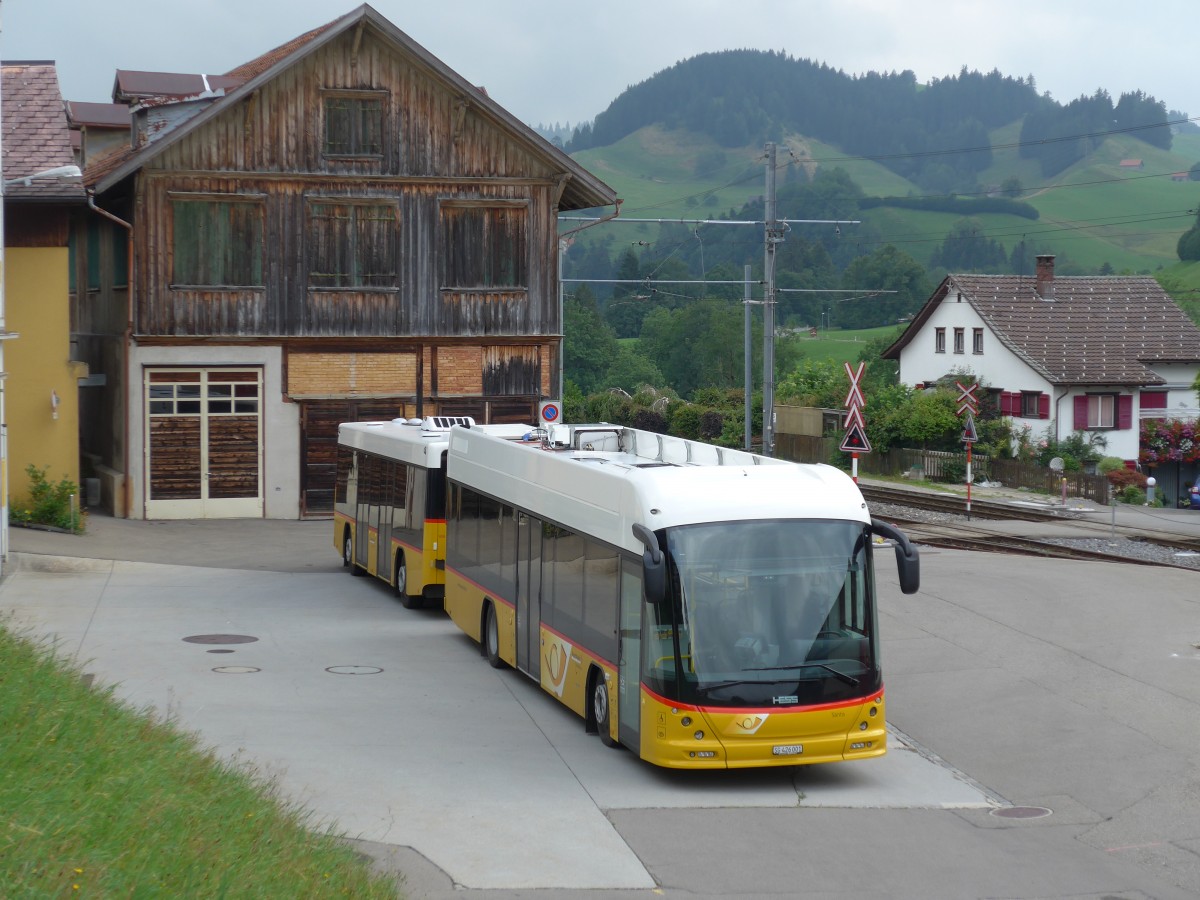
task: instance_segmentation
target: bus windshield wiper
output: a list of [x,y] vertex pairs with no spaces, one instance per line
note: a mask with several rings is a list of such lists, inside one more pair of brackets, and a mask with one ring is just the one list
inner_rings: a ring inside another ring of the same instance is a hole
[[828,665],[823,663],[802,663],[799,664],[748,669],[744,671],[775,671],[802,668],[821,668],[831,673],[836,677],[851,686],[859,686],[859,680]]

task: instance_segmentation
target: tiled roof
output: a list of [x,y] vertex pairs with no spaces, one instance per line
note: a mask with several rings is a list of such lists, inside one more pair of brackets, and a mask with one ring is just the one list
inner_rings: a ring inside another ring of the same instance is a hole
[[87,187],[92,188],[102,179],[119,168],[138,151],[127,142],[96,158],[89,158],[83,172],[83,182]]
[[143,99],[159,97],[190,97],[221,90],[229,90],[242,84],[247,79],[221,75],[151,72],[131,70],[117,70],[113,90],[113,98],[115,102],[128,103]]
[[123,104],[68,101],[66,105],[70,123],[75,126],[87,126],[124,129],[128,130],[131,126],[130,108]]
[[[0,141],[3,177],[5,181],[75,163],[69,129],[54,62],[7,62],[2,65]],[[8,200],[81,200],[84,196],[81,184],[46,178],[27,185],[19,183],[4,187],[4,194]]]
[[1012,350],[1051,382],[1061,384],[1154,384],[1163,382],[1147,365],[1154,363],[1200,363],[1200,330],[1151,276],[1062,276],[1053,278],[1053,300],[1039,297],[1034,278],[1017,276],[951,275],[946,279],[947,293],[961,292],[1005,346]]
[[243,82],[264,72],[341,21],[338,19],[314,29],[293,39],[286,43],[228,72],[225,77],[229,78],[238,79]]

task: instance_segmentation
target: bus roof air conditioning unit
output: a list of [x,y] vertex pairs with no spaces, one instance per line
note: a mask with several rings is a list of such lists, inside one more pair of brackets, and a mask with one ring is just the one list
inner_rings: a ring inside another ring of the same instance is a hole
[[427,416],[424,422],[423,430],[426,432],[448,432],[452,426],[457,425],[469,428],[474,427],[475,423],[474,419],[469,416]]

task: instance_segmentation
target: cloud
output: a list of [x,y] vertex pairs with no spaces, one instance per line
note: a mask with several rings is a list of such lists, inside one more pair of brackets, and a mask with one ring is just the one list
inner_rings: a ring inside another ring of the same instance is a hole
[[[745,48],[782,50],[850,73],[912,70],[921,81],[957,74],[961,66],[1018,77],[1034,74],[1038,87],[1063,103],[1103,87],[1116,99],[1123,92],[1142,89],[1173,108],[1200,115],[1200,96],[1190,49],[1182,37],[1195,16],[1191,3],[1167,0],[1153,4],[1153,15],[1110,0],[1083,0],[935,3],[930,0],[811,0],[782,3],[772,0],[612,0],[600,4],[570,5],[550,0],[446,0],[440,3],[376,0],[374,7],[407,34],[528,123],[577,122],[593,118],[626,88],[681,60],[703,52]],[[199,5],[178,0],[29,0],[6,6],[0,48],[5,59],[54,59],[66,99],[107,101],[117,68],[222,73],[354,8],[331,6],[327,0],[215,0]]]

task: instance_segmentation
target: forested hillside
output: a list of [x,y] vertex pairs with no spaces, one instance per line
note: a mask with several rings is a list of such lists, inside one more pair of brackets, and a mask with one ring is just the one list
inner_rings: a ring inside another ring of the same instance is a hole
[[1013,78],[994,70],[985,74],[963,68],[958,75],[920,84],[911,71],[852,76],[820,63],[775,52],[739,50],[704,54],[680,62],[622,93],[591,125],[578,126],[567,149],[569,153],[612,144],[652,122],[708,135],[724,148],[780,139],[785,132],[798,132],[839,147],[848,155],[877,157],[888,168],[926,189],[959,190],[992,164],[991,130],[1023,119],[1021,155],[1038,161],[1045,176],[1056,174],[1094,150],[1102,134],[1135,130],[1141,139],[1166,150],[1172,145],[1166,105],[1139,91],[1122,95],[1115,104],[1105,91],[1063,104],[1037,92],[1033,75]]
[[777,216],[791,220],[775,255],[779,336],[775,352],[779,381],[800,364],[810,332],[895,327],[914,315],[946,272],[1031,273],[1035,255],[1053,253],[1060,274],[1155,273],[1188,306],[1200,279],[1181,259],[1200,258],[1196,208],[1200,199],[1200,133],[1184,116],[1138,90],[1113,100],[1103,91],[1063,103],[1037,91],[1034,78],[969,71],[921,85],[910,72],[849,76],[826,65],[771,52],[729,51],[690,58],[625,91],[589,125],[577,127],[566,149],[626,200],[618,220],[576,232],[563,259],[567,377],[582,391],[653,384],[688,396],[703,388],[738,388],[742,382],[744,270],[749,265],[752,300],[762,297],[765,142],[777,143]]

